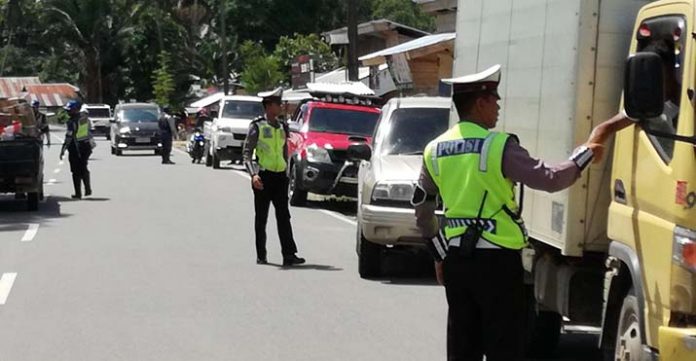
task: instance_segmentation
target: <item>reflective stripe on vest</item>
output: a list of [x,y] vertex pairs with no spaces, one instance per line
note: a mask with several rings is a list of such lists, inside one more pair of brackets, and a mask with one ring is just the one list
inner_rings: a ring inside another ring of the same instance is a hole
[[259,132],[256,150],[256,154],[259,166],[264,170],[275,172],[281,172],[286,170],[287,164],[285,159],[284,150],[286,139],[286,134],[282,124],[277,127],[273,127],[265,120],[256,122]]
[[473,123],[461,122],[430,143],[426,148],[424,154],[426,168],[437,185],[446,210],[445,238],[449,240],[465,233],[467,227],[477,223],[477,216],[485,191],[489,191],[478,223],[483,229],[482,238],[501,247],[512,249],[522,249],[527,243],[527,234],[523,222],[517,215],[518,207],[515,197],[515,187],[513,182],[503,176],[502,169],[502,161],[505,145],[510,135],[503,133],[491,132]]

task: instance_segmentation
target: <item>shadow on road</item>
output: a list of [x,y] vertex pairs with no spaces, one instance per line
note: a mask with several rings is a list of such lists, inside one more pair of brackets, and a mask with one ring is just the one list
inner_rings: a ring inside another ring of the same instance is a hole
[[[12,196],[0,196],[0,228],[3,224],[11,226],[18,223],[39,223],[47,220],[72,216],[68,214],[61,213],[61,207],[59,203],[73,200],[69,198],[51,196],[39,204],[39,209],[35,212],[31,212],[27,211],[27,207],[26,200],[17,200]],[[3,229],[6,231],[10,231],[10,229]],[[1,227],[0,231],[4,231]]]
[[284,266],[281,264],[268,262],[265,266],[272,266],[277,268],[280,270],[306,270],[329,271],[341,271],[344,269],[339,268],[329,265],[307,264],[298,265],[292,266]]
[[323,209],[339,213],[345,216],[350,217],[355,217],[357,213],[357,202],[349,200],[326,200],[324,201],[312,201],[308,202],[307,208],[314,209]]

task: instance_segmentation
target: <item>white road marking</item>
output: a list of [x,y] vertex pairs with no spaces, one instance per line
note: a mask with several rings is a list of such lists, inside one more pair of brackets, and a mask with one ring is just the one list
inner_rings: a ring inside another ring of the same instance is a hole
[[321,209],[320,211],[323,213],[328,215],[334,218],[354,226],[357,226],[357,222],[353,220],[334,212],[327,210]]
[[4,273],[0,279],[0,305],[4,305],[8,298],[18,273]]
[[59,168],[57,168],[54,170],[54,174],[57,174],[61,172],[61,169]]
[[29,224],[27,230],[24,235],[22,239],[22,242],[31,242],[35,237],[37,233],[39,228],[39,224]]

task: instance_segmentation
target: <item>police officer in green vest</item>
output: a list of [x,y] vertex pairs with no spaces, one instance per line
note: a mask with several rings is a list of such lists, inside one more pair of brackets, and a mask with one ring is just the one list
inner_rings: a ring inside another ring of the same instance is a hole
[[80,112],[81,108],[80,102],[71,99],[63,108],[69,113],[65,138],[60,155],[60,159],[63,159],[66,149],[69,154],[69,160],[75,193],[72,196],[73,200],[82,198],[81,184],[84,183],[86,197],[92,194],[90,174],[88,167],[88,160],[92,152],[92,147],[90,125],[89,120],[87,116],[82,116]]
[[[498,119],[500,97],[497,90],[501,74],[499,64],[480,73],[442,81],[452,85],[454,105],[461,121],[427,145],[424,151],[424,163],[413,199],[418,225],[434,255],[438,282],[444,284],[449,307],[447,348],[448,360],[482,360],[485,354],[487,361],[508,361],[521,360],[523,356],[526,308],[520,249],[527,247],[527,235],[516,193],[516,184],[521,183],[536,189],[552,192],[570,187],[593,158],[598,159],[601,154],[602,146],[592,140],[576,149],[569,160],[552,166],[530,156],[514,135],[492,131]],[[444,204],[445,215],[441,225],[434,213],[440,201]]]
[[254,194],[257,264],[267,264],[266,241],[266,226],[270,204],[274,206],[283,259],[283,266],[290,266],[305,263],[304,259],[296,256],[297,250],[291,226],[287,192],[289,180],[287,174],[287,141],[289,133],[288,126],[280,117],[282,111],[281,107],[282,87],[271,91],[259,93],[258,96],[262,98],[265,114],[255,119],[250,125],[243,150],[243,158],[245,166],[252,178],[252,187]]

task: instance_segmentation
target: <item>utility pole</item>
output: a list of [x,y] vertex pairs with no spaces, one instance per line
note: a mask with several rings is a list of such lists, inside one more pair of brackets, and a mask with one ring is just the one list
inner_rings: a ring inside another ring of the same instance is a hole
[[350,81],[359,81],[358,68],[358,58],[357,54],[358,50],[358,35],[357,12],[357,4],[358,0],[348,0],[348,39],[349,43],[348,48],[348,77]]
[[229,90],[229,72],[228,68],[227,47],[226,22],[226,12],[227,8],[226,6],[227,0],[220,0],[221,6],[220,16],[221,30],[222,56],[222,66],[223,80],[224,94],[228,96]]

